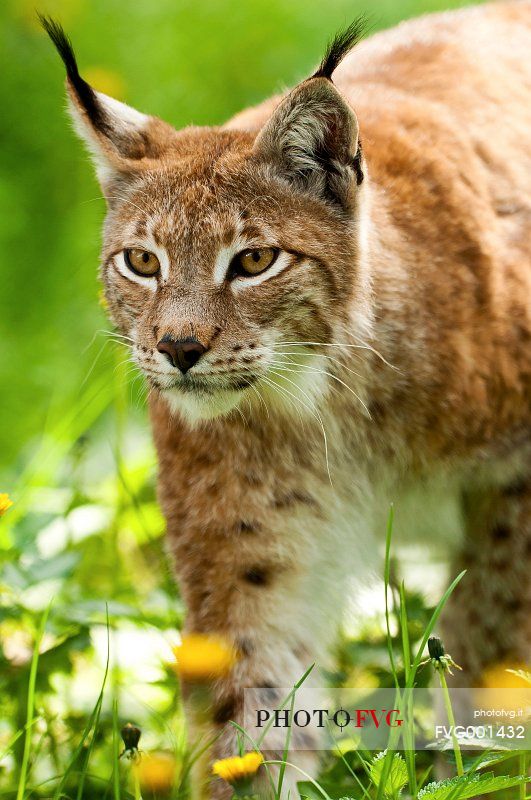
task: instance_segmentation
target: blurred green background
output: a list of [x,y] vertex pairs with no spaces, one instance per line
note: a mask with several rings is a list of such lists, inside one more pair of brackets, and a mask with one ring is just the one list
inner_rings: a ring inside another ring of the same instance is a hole
[[[365,10],[374,30],[422,12],[459,5],[452,0],[273,0],[40,0],[5,0],[1,3],[0,80],[1,125],[0,240],[3,254],[0,299],[0,373],[2,380],[2,423],[0,427],[0,474],[11,477],[24,462],[50,411],[66,408],[83,392],[83,382],[104,342],[97,330],[108,327],[98,306],[96,271],[104,203],[81,144],[76,140],[64,113],[63,68],[51,45],[37,24],[35,10],[53,15],[64,24],[74,43],[82,73],[101,89],[143,110],[163,117],[176,126],[220,123],[237,111],[304,77],[319,59],[330,34]],[[92,372],[93,377],[112,367],[102,356]]]
[[[181,764],[185,756],[183,720],[171,662],[171,647],[178,641],[183,609],[164,554],[164,524],[155,500],[155,462],[145,411],[142,379],[130,368],[127,351],[109,340],[110,325],[98,300],[97,264],[104,203],[83,148],[73,135],[65,113],[63,65],[36,21],[35,7],[61,21],[74,42],[82,74],[99,89],[176,125],[220,123],[236,112],[303,78],[318,61],[331,34],[365,11],[374,30],[422,12],[458,5],[451,0],[250,0],[4,0],[0,5],[0,240],[1,244],[0,335],[1,414],[0,435],[0,492],[10,492],[14,505],[0,520],[0,796],[47,798],[65,793],[78,797],[116,797],[120,781],[128,785],[127,769],[117,759],[116,726],[131,718],[143,727],[142,747],[150,751],[163,750]],[[380,585],[363,606],[374,610],[361,628],[348,631],[339,653],[336,682],[351,685],[391,685],[382,621]],[[22,777],[30,663],[42,615],[52,599],[38,670],[26,777]],[[408,594],[409,634],[412,644],[420,640],[434,596]],[[333,761],[325,777],[335,798],[351,792],[344,772]],[[95,717],[109,648],[110,665],[105,696]],[[186,797],[185,784],[178,783],[163,796]]]

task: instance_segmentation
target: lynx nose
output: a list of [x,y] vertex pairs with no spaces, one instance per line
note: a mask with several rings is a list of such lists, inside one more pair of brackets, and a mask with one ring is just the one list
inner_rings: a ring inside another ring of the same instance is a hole
[[179,369],[183,374],[196,364],[199,359],[207,350],[201,343],[194,338],[189,338],[176,340],[171,335],[165,334],[157,345],[157,350],[162,353],[166,354],[173,365]]

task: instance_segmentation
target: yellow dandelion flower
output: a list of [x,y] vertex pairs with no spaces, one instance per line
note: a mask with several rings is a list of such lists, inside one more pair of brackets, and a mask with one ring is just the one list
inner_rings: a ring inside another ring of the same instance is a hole
[[177,763],[174,757],[170,753],[162,752],[156,752],[148,755],[143,754],[134,767],[141,789],[147,792],[154,793],[169,793],[173,787],[177,768]]
[[500,689],[524,689],[528,686],[524,676],[525,664],[502,663],[489,666],[484,672],[482,678],[482,682],[485,688]]
[[234,757],[228,758],[214,762],[212,769],[213,774],[216,775],[232,785],[236,784],[242,781],[247,781],[255,775],[263,762],[263,756],[257,752],[251,752],[241,757]]
[[531,685],[531,670],[526,669],[522,668],[523,669],[507,669],[507,672],[514,675],[521,680],[527,685]]
[[482,689],[477,690],[476,704],[484,708],[503,710],[507,712],[527,707],[528,701],[529,686],[525,679],[525,675],[522,671],[525,665],[504,662],[491,665],[484,670],[482,677]]
[[8,493],[0,493],[0,517],[4,515],[13,505],[13,503],[9,497]]
[[180,645],[174,648],[174,652],[176,659],[175,670],[182,680],[192,683],[203,683],[227,675],[234,665],[237,659],[237,654],[232,645],[220,637],[196,633],[184,636]]

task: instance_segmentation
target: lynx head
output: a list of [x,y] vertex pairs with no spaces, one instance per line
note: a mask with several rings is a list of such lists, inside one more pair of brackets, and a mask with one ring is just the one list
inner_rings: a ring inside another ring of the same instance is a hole
[[297,413],[326,393],[331,364],[325,345],[345,339],[345,326],[362,336],[367,324],[368,282],[362,268],[360,226],[364,171],[355,115],[331,81],[332,72],[360,35],[360,23],[356,23],[333,41],[317,71],[278,102],[260,130],[190,127],[181,131],[94,90],[80,77],[70,41],[56,22],[41,20],[65,63],[70,110],[76,129],[90,151],[109,208],[105,223],[101,273],[112,320],[131,343],[133,356],[154,389],[162,393],[171,406],[192,421],[214,417],[267,393],[271,402]]

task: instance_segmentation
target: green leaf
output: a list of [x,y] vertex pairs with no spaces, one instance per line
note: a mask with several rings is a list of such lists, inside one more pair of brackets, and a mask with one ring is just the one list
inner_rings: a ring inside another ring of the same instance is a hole
[[524,776],[513,777],[509,776],[494,776],[493,773],[482,775],[476,774],[471,776],[467,775],[429,784],[418,793],[418,800],[446,800],[450,795],[461,800],[513,787],[525,783],[528,779]]
[[[408,774],[406,765],[403,758],[399,753],[394,753],[383,790],[385,796],[389,798],[397,798],[408,781]],[[370,775],[372,780],[376,787],[380,787],[385,760],[386,750],[378,755],[370,765]]]

